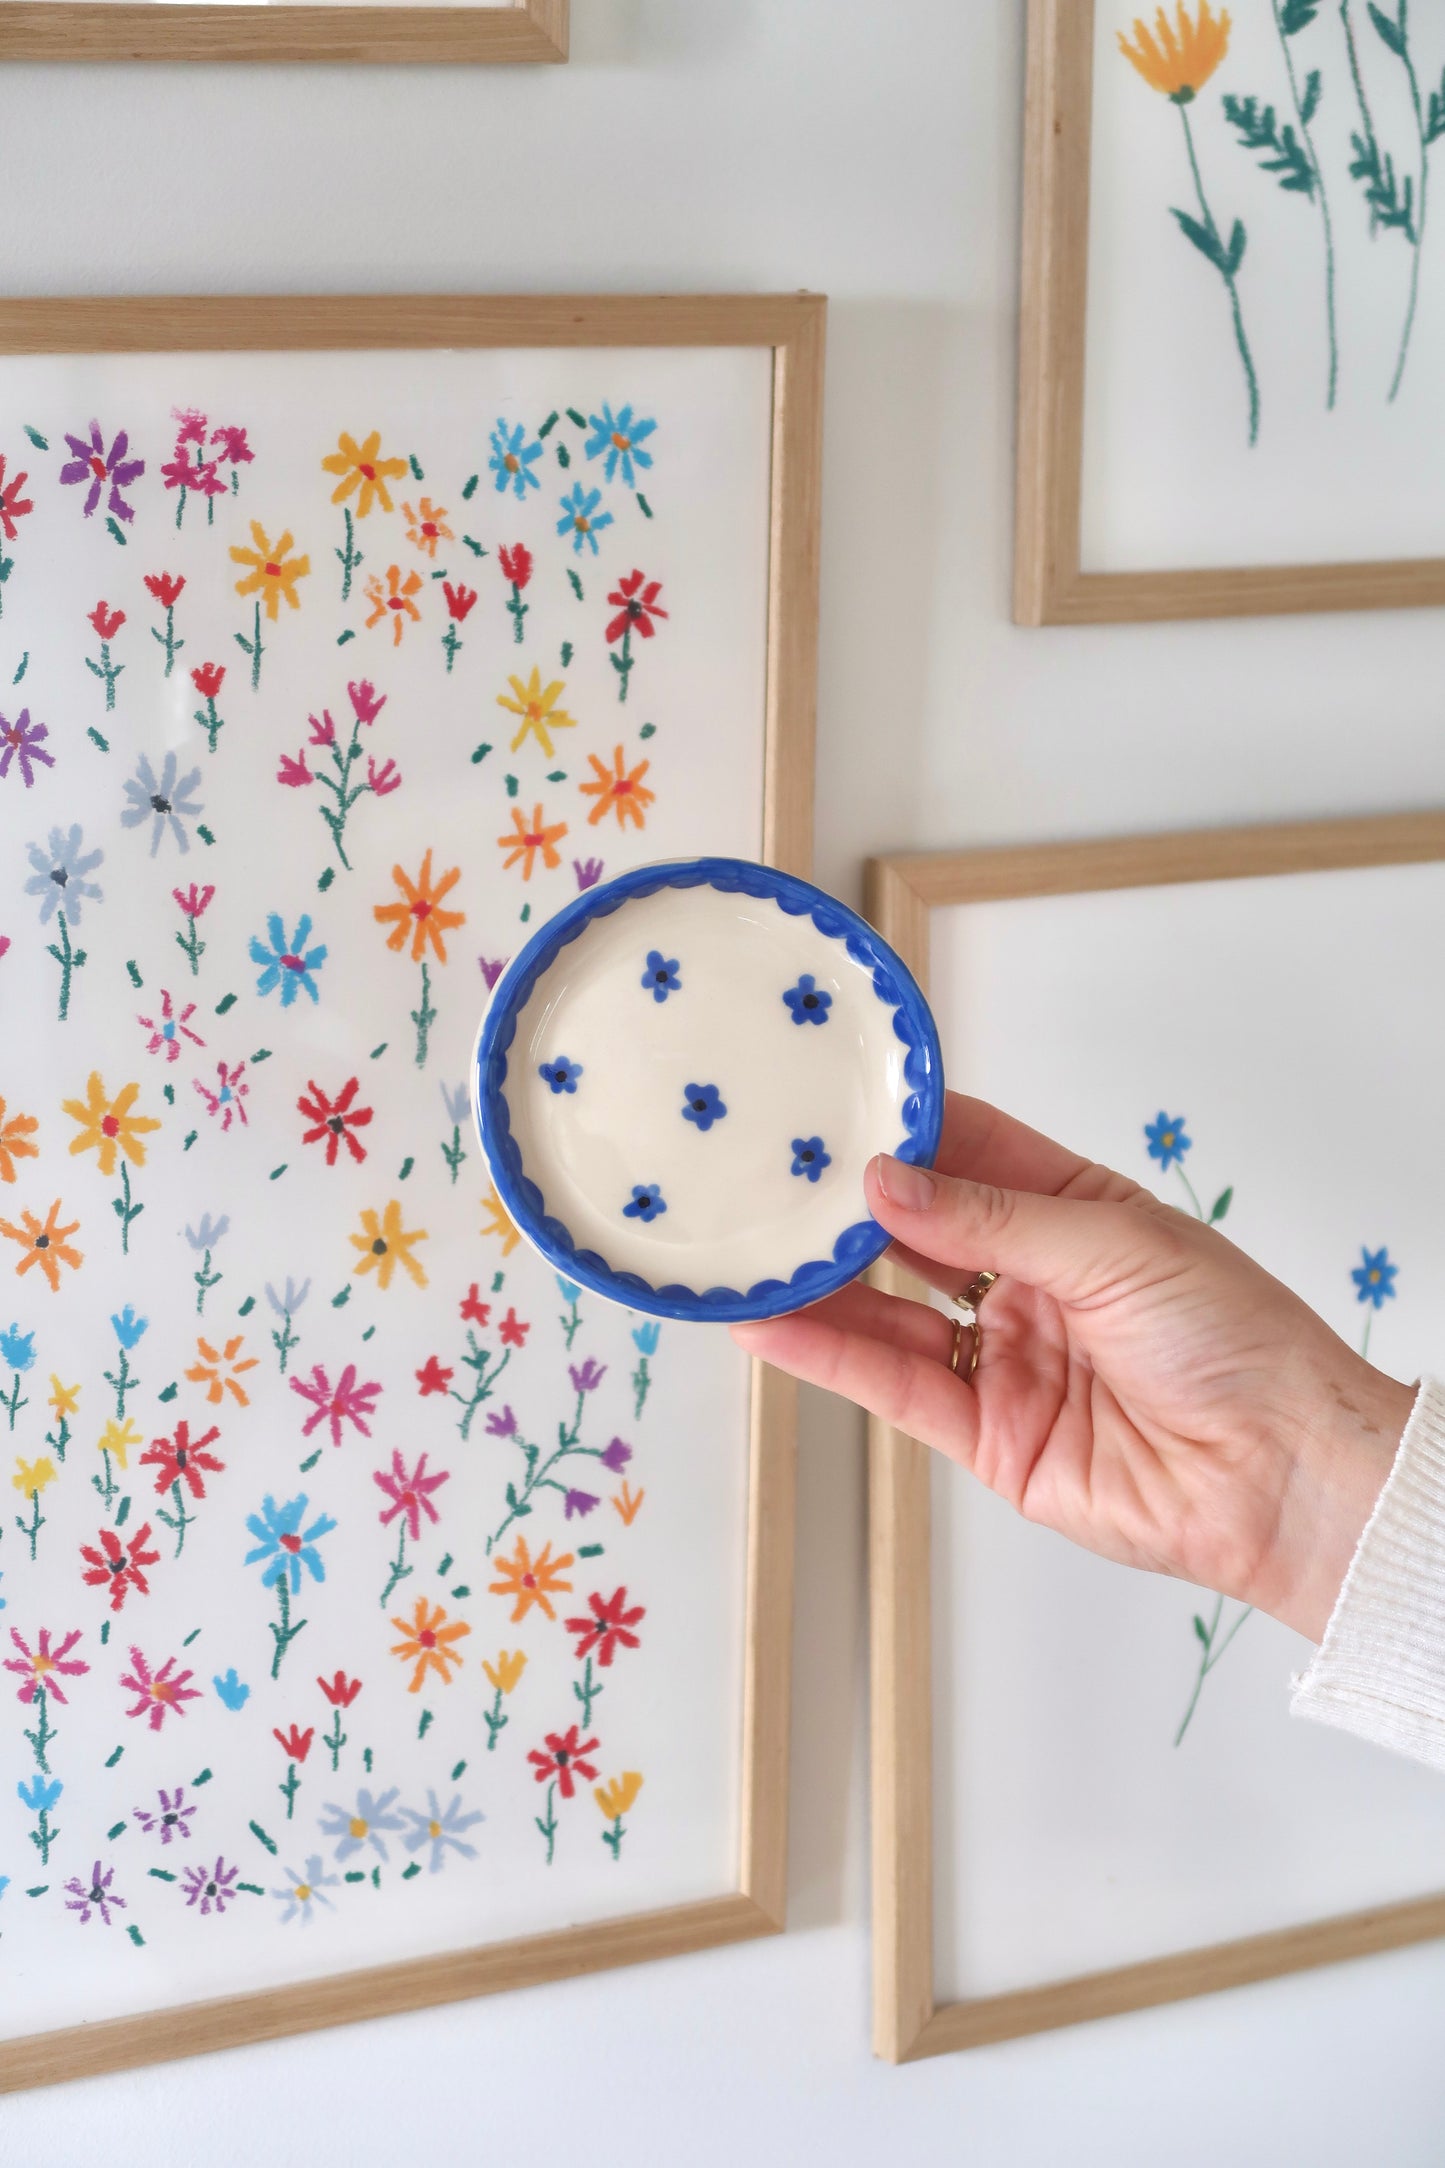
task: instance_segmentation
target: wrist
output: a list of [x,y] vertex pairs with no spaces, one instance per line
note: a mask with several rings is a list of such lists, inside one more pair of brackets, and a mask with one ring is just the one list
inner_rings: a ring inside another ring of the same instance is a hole
[[1350,1564],[1392,1466],[1417,1391],[1352,1356],[1349,1366],[1332,1364],[1315,1384],[1311,1408],[1302,1423],[1293,1476],[1282,1505],[1279,1549],[1286,1563],[1275,1599],[1261,1606],[1315,1643],[1321,1641]]

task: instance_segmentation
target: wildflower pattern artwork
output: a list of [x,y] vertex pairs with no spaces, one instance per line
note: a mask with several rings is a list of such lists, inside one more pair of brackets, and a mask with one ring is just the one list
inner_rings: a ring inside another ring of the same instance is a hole
[[640,1318],[558,1279],[521,1243],[486,1178],[471,1123],[468,1071],[476,1025],[505,962],[549,914],[601,878],[651,858],[761,851],[771,370],[767,350],[133,357],[0,361],[0,1468],[6,1500],[0,1554],[0,2039],[714,1896],[736,1888],[747,1498],[748,1366],[722,1334]]

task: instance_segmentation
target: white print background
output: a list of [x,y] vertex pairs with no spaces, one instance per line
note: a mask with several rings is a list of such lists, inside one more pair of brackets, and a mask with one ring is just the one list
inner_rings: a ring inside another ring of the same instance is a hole
[[[1183,1744],[1172,1745],[1198,1667],[1192,1613],[1212,1611],[1212,1596],[1076,1552],[940,1462],[933,1473],[937,1988],[940,1995],[989,1993],[1445,1888],[1445,1793],[1429,1771],[1287,1714],[1287,1681],[1313,1653],[1305,1641],[1264,1616],[1251,1616],[1207,1680]],[[1365,1316],[1349,1276],[1364,1242],[1399,1261],[1398,1293],[1373,1322],[1371,1358],[1403,1377],[1445,1366],[1445,1171],[1434,1089],[1445,1051],[1438,1006],[1420,998],[1420,965],[1445,943],[1445,867],[1431,865],[1028,900],[936,912],[931,986],[950,1081],[1188,1206],[1179,1178],[1148,1159],[1142,1126],[1161,1110],[1188,1118],[1188,1172],[1205,1205],[1234,1184],[1224,1230],[1358,1346]]]
[[[1211,211],[1226,237],[1238,217],[1249,235],[1237,286],[1262,394],[1258,444],[1248,447],[1246,388],[1221,275],[1179,230],[1170,207],[1198,216],[1178,108],[1144,82],[1116,45],[1141,9],[1128,0],[1096,0],[1081,561],[1095,571],[1445,555],[1445,435],[1439,426],[1439,384],[1445,360],[1445,237],[1426,216],[1417,318],[1399,396],[1387,405],[1407,300],[1411,252],[1400,233],[1371,230],[1360,183],[1349,178],[1350,136],[1360,125],[1338,5],[1332,1],[1289,43],[1299,81],[1318,68],[1323,92],[1311,130],[1324,174],[1334,236],[1340,357],[1336,410],[1327,413],[1323,227],[1317,204],[1281,189],[1224,119],[1222,97],[1253,95],[1294,126],[1294,112],[1269,0],[1235,0],[1227,57],[1188,109]],[[1378,141],[1418,183],[1419,149],[1403,69],[1374,31],[1362,0],[1350,0],[1361,71]],[[1445,56],[1445,14],[1436,6],[1410,9],[1411,47],[1424,98],[1439,83]],[[1441,190],[1445,140],[1432,148],[1432,190]]]
[[[1,449],[31,476],[0,628],[0,712],[47,724],[55,768],[0,782],[1,1088],[9,1109],[39,1115],[39,1151],[0,1192],[0,1218],[62,1198],[86,1259],[57,1298],[0,1243],[0,1326],[34,1330],[36,1361],[5,1457],[0,1634],[81,1626],[88,1672],[53,1711],[60,1838],[42,1871],[15,1788],[31,1769],[13,1674],[0,1698],[1,2031],[14,2035],[716,1894],[736,1886],[746,1496],[746,1365],[720,1333],[664,1325],[642,1420],[633,1418],[634,1317],[588,1297],[569,1359],[553,1274],[482,1230],[484,1180],[474,1139],[454,1188],[439,1148],[453,1133],[439,1087],[460,1087],[486,990],[477,957],[502,958],[577,890],[572,857],[624,864],[709,850],[756,856],[760,841],[770,387],[766,352],[76,357],[0,363]],[[126,1535],[149,1517],[163,1556],[100,1643],[104,1592],[82,1587],[79,1551],[106,1518],[91,1484],[116,1348],[108,1318],[128,1302],[151,1322],[131,1361],[144,1382],[127,1407],[144,1439],[219,1422],[221,1459],[178,1560],[132,1452]],[[482,1419],[509,1402],[525,1435],[547,1443],[574,1406],[565,1364],[590,1357],[608,1369],[583,1418],[583,1443],[628,1440],[642,1511],[624,1528],[597,1460],[569,1463],[604,1503],[567,1523],[555,1492],[521,1526],[535,1547],[605,1546],[568,1573],[574,1593],[514,1627],[484,1549],[522,1455]],[[357,523],[365,561],[344,611],[325,453],[377,426],[386,452],[416,453],[427,478],[394,485],[396,505],[427,492],[489,555],[444,543],[435,564],[481,591],[446,675],[440,582],[429,579],[402,645],[362,625],[366,575],[416,563],[400,511]],[[428,1786],[488,1816],[466,1833],[478,1855],[404,1881],[397,1836],[380,1881],[331,1889],[335,1910],[281,1928],[282,1867],[335,1850],[316,1830],[324,1803],[353,1801],[372,1747],[372,1787],[425,1810]],[[615,1865],[589,1783],[563,1803],[553,1867],[532,1821],[543,1800],[524,1755],[579,1714],[566,1617],[621,1583],[646,1610],[640,1650],[619,1652],[593,1716],[602,1777],[638,1769],[646,1780]],[[562,491],[602,479],[571,423],[553,430],[528,504],[495,495],[485,461],[491,424],[607,400],[657,417],[648,522],[619,479],[596,561],[554,536]],[[348,726],[347,681],[365,675],[388,699],[366,740],[403,771],[400,791],[357,803],[346,836],[354,868],[317,890],[332,853],[313,788],[280,788],[275,771],[323,707]],[[244,1564],[247,1514],[302,1491],[340,1524],[322,1543],[327,1572],[292,1608],[309,1622],[270,1681],[274,1596]],[[76,935],[87,951],[64,1026],[56,1022],[57,973],[28,895],[26,845],[75,820],[106,856]],[[371,912],[428,848],[463,876],[445,902],[467,914],[430,976],[436,1021],[424,1070],[414,1065],[419,966],[389,951]],[[139,1171],[129,1257],[93,1153],[72,1159],[61,1099],[82,1095],[91,1068],[162,1120]],[[256,457],[210,531],[194,495],[179,534],[159,477],[182,405],[246,425]],[[311,1279],[289,1368],[381,1380],[371,1438],[300,1433],[311,1408],[279,1378],[263,1284]],[[232,634],[251,627],[226,550],[254,518],[292,531],[312,570],[267,638],[259,695]],[[459,1301],[474,1280],[492,1307],[486,1347],[510,1304],[532,1328],[463,1445],[456,1401],[419,1395],[414,1373],[434,1354],[467,1385]],[[93,414],[147,459],[126,548],[57,481],[65,430],[82,433]],[[124,778],[171,747],[195,767],[211,847],[119,827]],[[396,1449],[450,1471],[409,1579],[379,1604],[397,1530],[371,1477]],[[49,1373],[81,1383],[80,1418],[30,1565],[11,1460],[43,1449]],[[259,996],[247,946],[273,909],[326,945],[317,1005]],[[456,1682],[411,1696],[389,1618],[411,1616],[418,1592],[470,1625]],[[625,708],[605,649],[606,593],[635,563],[662,582],[669,620],[640,651]],[[302,1144],[296,1098],[313,1077],[332,1093],[354,1073],[375,1113],[362,1166]],[[620,742],[658,793],[644,832],[588,825],[578,782]],[[398,1199],[429,1283],[352,1278],[359,1213]],[[495,705],[512,670],[566,678],[555,758],[507,745],[518,720]],[[175,1652],[203,1694],[152,1734],[117,1684],[134,1641],[154,1667]],[[206,1919],[148,1871],[220,1854],[268,1892]],[[186,1377],[198,1333],[245,1336],[250,1407],[211,1406]],[[569,827],[556,872],[505,873],[495,838],[538,799]],[[133,1812],[209,1766],[190,1840],[163,1851]],[[115,713],[84,666],[97,597],[126,610]],[[110,1929],[65,1912],[61,1885],[101,1857],[128,1905]],[[496,1750],[487,1752],[481,1662],[507,1647],[529,1654]],[[339,1668],[364,1680],[336,1777],[319,1737],[330,1716],[315,1681]],[[187,644],[167,685],[143,574],[185,573],[175,626]],[[246,1058],[250,1125],[223,1135],[192,1086]],[[215,883],[197,980],[177,947],[173,885]],[[523,539],[536,554],[524,643],[515,647],[496,547]],[[165,986],[207,1043],[170,1065],[145,1046]],[[189,667],[211,657],[227,664],[216,755],[196,725]],[[318,1728],[288,1825],[273,1725]],[[228,1213],[202,1320],[184,1227]],[[252,1694],[233,1714],[211,1684],[234,1667]],[[254,1817],[280,1845],[273,1859],[247,1831]]]

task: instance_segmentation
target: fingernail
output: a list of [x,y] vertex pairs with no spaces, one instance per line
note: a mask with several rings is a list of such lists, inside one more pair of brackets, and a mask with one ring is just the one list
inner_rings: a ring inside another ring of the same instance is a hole
[[879,1155],[875,1162],[880,1189],[889,1202],[907,1211],[925,1211],[933,1204],[936,1194],[936,1183],[931,1173],[923,1168],[888,1155]]

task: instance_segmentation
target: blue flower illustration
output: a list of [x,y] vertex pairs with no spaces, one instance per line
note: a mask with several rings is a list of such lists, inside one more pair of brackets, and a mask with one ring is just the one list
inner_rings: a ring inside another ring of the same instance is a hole
[[648,1222],[665,1213],[667,1206],[661,1195],[659,1184],[635,1185],[632,1190],[632,1201],[623,1207],[624,1216]]
[[9,1887],[10,1877],[6,1876],[0,1875],[0,1897],[3,1897],[5,1890]]
[[17,1373],[27,1371],[35,1361],[34,1341],[34,1330],[21,1334],[17,1324],[12,1323],[8,1330],[0,1330],[0,1354],[11,1369]]
[[102,850],[83,851],[83,830],[78,823],[65,830],[54,826],[50,831],[45,852],[33,844],[27,846],[27,855],[34,872],[25,884],[25,893],[41,897],[39,917],[42,926],[47,925],[57,909],[63,907],[72,922],[81,923],[83,899],[102,900],[103,891],[89,876],[104,861]]
[[631,1336],[635,1345],[641,1354],[649,1356],[655,1353],[660,1339],[661,1324],[656,1321],[650,1321],[633,1328]]
[[623,480],[628,489],[637,486],[633,465],[649,470],[653,463],[651,454],[642,448],[645,439],[657,429],[653,419],[635,419],[632,404],[621,407],[615,417],[609,403],[603,402],[600,416],[594,413],[589,419],[594,434],[586,440],[584,449],[589,461],[605,454],[604,479],[611,483],[620,467]]
[[304,1928],[314,1916],[317,1904],[333,1910],[332,1902],[325,1894],[325,1889],[340,1885],[340,1876],[325,1871],[322,1855],[314,1854],[306,1858],[301,1874],[287,1865],[282,1869],[289,1881],[286,1888],[272,1891],[273,1897],[284,1902],[285,1907],[280,1917],[280,1924],[286,1924],[299,1915]]
[[721,1099],[719,1089],[715,1084],[688,1083],[685,1087],[685,1094],[682,1112],[684,1119],[694,1124],[700,1132],[706,1133],[714,1123],[727,1115],[728,1109]]
[[579,1299],[580,1290],[577,1284],[560,1275],[555,1275],[556,1284],[564,1301],[570,1304],[575,1302]]
[[564,1056],[559,1056],[553,1061],[540,1065],[538,1073],[547,1084],[553,1095],[568,1094],[575,1095],[577,1078],[583,1073],[582,1065],[571,1062]]
[[148,1328],[148,1319],[137,1317],[132,1306],[127,1304],[119,1314],[112,1314],[110,1320],[120,1346],[127,1350],[133,1350]]
[[796,1026],[808,1023],[820,1025],[827,1021],[833,997],[817,986],[812,974],[802,974],[794,987],[785,991],[782,997],[791,1014],[792,1021]]
[[1149,1156],[1157,1161],[1164,1170],[1183,1159],[1192,1146],[1192,1140],[1185,1132],[1185,1116],[1171,1117],[1161,1109],[1154,1122],[1144,1124]]
[[491,455],[488,464],[496,479],[496,493],[505,493],[509,485],[519,502],[525,498],[528,487],[540,489],[540,480],[532,471],[533,464],[542,457],[543,447],[539,438],[527,444],[525,427],[518,423],[509,430],[505,421],[500,418],[490,433]]
[[239,1679],[236,1669],[232,1667],[222,1676],[213,1676],[213,1686],[226,1708],[236,1713],[243,1708],[250,1695],[250,1687]]
[[308,950],[305,946],[312,932],[312,919],[304,913],[297,923],[294,939],[288,944],[282,917],[272,912],[266,922],[271,946],[267,948],[258,937],[252,937],[249,946],[250,957],[254,963],[263,967],[255,990],[265,996],[280,985],[282,1007],[290,1007],[303,989],[315,1003],[320,999],[314,975],[327,958],[328,950],[324,944]]
[[279,1298],[271,1283],[266,1283],[265,1290],[268,1302],[277,1316],[284,1318],[288,1317],[301,1307],[307,1298],[311,1284],[309,1277],[297,1288],[296,1283],[288,1276],[285,1282],[283,1293]]
[[62,1794],[63,1786],[61,1780],[52,1778],[47,1781],[36,1773],[27,1784],[23,1782],[17,1785],[17,1795],[23,1805],[36,1814],[47,1813],[53,1810]]
[[557,521],[556,531],[559,536],[571,534],[575,553],[580,554],[585,545],[589,545],[594,557],[598,554],[597,533],[612,523],[612,513],[596,511],[601,498],[600,488],[587,492],[578,482],[569,493],[559,500],[563,516]]
[[467,1125],[470,1119],[470,1102],[468,1085],[464,1082],[456,1087],[450,1087],[443,1082],[440,1086],[447,1117],[457,1128]]
[[202,1215],[196,1227],[187,1226],[184,1231],[188,1245],[197,1253],[210,1250],[217,1246],[229,1229],[229,1216],[222,1214],[219,1219],[213,1219],[208,1213]]
[[429,1843],[432,1847],[428,1870],[435,1873],[443,1867],[447,1850],[452,1849],[465,1858],[476,1857],[476,1847],[464,1841],[460,1833],[486,1818],[480,1810],[464,1811],[461,1794],[455,1794],[446,1809],[442,1810],[435,1790],[428,1789],[428,1811],[424,1814],[415,1808],[404,1808],[400,1811],[415,1825],[401,1840],[407,1852],[416,1852]]
[[303,1531],[302,1526],[308,1503],[307,1495],[302,1493],[278,1507],[273,1497],[267,1494],[260,1514],[248,1515],[246,1524],[257,1545],[245,1555],[244,1564],[265,1561],[261,1578],[263,1586],[270,1587],[289,1577],[290,1594],[297,1595],[301,1587],[303,1565],[317,1583],[325,1580],[325,1564],[315,1546],[322,1537],[336,1528],[336,1520],[323,1513]]
[[334,1856],[339,1864],[368,1846],[385,1862],[389,1856],[382,1832],[401,1832],[406,1826],[395,1806],[400,1788],[395,1786],[377,1796],[364,1787],[358,1789],[353,1807],[328,1802],[318,1823],[321,1834],[337,1840]]
[[1387,1298],[1395,1298],[1396,1292],[1394,1282],[1400,1267],[1389,1259],[1387,1248],[1383,1247],[1373,1252],[1362,1245],[1362,1264],[1352,1270],[1351,1277],[1356,1290],[1358,1302],[1371,1304],[1376,1311],[1380,1310]]
[[190,840],[185,824],[198,818],[203,808],[193,795],[202,780],[199,765],[177,781],[178,763],[175,751],[167,751],[158,778],[145,753],[138,757],[135,777],[126,781],[123,789],[129,802],[120,815],[121,825],[131,829],[152,820],[150,855],[154,858],[168,827],[182,855],[189,852]]
[[793,1138],[791,1145],[793,1155],[790,1172],[793,1176],[806,1178],[810,1183],[817,1183],[824,1169],[832,1163],[831,1155],[825,1150],[822,1138],[816,1135],[806,1138]]
[[652,993],[655,1002],[664,1002],[671,993],[681,990],[682,983],[678,975],[680,967],[678,959],[666,959],[660,951],[655,949],[647,953],[646,968],[640,982],[641,986]]

